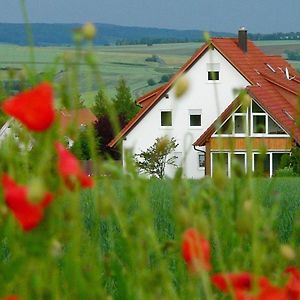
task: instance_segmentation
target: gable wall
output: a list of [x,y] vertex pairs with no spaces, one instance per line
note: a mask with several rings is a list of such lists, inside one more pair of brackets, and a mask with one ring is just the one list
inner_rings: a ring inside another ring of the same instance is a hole
[[[192,144],[211,124],[225,109],[236,97],[238,93],[235,89],[246,87],[249,83],[239,73],[234,67],[230,65],[218,51],[209,49],[194,65],[186,74],[189,84],[189,89],[181,98],[177,99],[174,94],[174,87],[168,91],[169,98],[162,98],[142,120],[130,131],[123,143],[124,150],[131,149],[134,153],[138,153],[142,150],[146,150],[151,145],[152,145],[157,137],[167,135],[176,139],[179,144],[175,152],[181,152],[185,158],[184,167],[184,175],[189,178],[198,178],[204,176],[204,169],[198,169],[198,153],[193,149]],[[207,80],[207,63],[220,63],[220,80],[215,83]],[[202,113],[202,124],[201,128],[191,128],[189,125],[189,109],[201,109]],[[172,128],[160,127],[160,118],[161,110],[172,110],[173,114],[173,124]],[[173,168],[166,171],[168,175],[172,176]]]

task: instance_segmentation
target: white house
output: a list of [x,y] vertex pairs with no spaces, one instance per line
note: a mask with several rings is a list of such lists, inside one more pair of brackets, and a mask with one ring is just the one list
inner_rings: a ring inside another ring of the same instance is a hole
[[[290,152],[292,145],[300,141],[300,133],[295,122],[295,117],[297,97],[300,86],[300,76],[282,57],[266,55],[247,38],[247,31],[242,27],[239,32],[238,38],[213,38],[199,49],[182,67],[179,71],[168,83],[138,99],[136,103],[142,107],[138,113],[108,145],[114,148],[118,142],[122,142],[123,153],[129,149],[133,153],[139,153],[153,144],[156,138],[166,135],[175,138],[179,145],[176,149],[177,163],[182,165],[184,176],[188,178],[199,178],[213,173],[214,165],[221,157],[225,160],[228,176],[231,172],[231,160],[236,159],[246,168],[254,170],[257,163],[259,149],[264,145],[267,151],[266,162],[266,172],[269,176],[273,175],[281,154]],[[175,82],[183,74],[188,81],[189,85],[187,92],[180,98],[175,97]],[[241,90],[245,90],[252,100],[248,109],[240,110],[241,100],[239,94]],[[252,144],[252,153],[247,155],[246,138],[250,139]],[[169,167],[166,171],[167,176],[173,176],[175,167]]]

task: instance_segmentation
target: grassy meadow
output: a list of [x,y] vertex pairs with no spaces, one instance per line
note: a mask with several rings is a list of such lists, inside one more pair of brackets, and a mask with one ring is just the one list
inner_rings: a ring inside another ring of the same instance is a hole
[[[89,67],[84,61],[80,62],[80,76],[79,81],[80,93],[85,100],[88,106],[92,105],[94,97],[100,84],[104,85],[109,95],[113,97],[118,80],[122,77],[125,78],[135,98],[154,88],[160,84],[161,77],[164,75],[174,74],[180,67],[202,44],[198,43],[180,43],[176,44],[162,44],[150,46],[142,45],[114,46],[101,46],[95,47],[95,60],[100,70],[103,82],[99,82],[92,78]],[[56,74],[54,80],[58,82],[66,75],[63,59],[67,56],[74,55],[75,49],[71,47],[34,47],[35,59],[35,68],[37,72],[47,72],[50,70]],[[13,67],[22,68],[31,61],[29,48],[12,45],[0,45],[0,68]],[[300,50],[300,41],[257,41],[256,44],[264,51],[270,54],[283,54],[285,50]],[[150,57],[155,54],[160,57],[160,62],[148,62],[144,60]],[[6,78],[7,72],[4,70],[0,70],[0,79]],[[152,78],[157,84],[154,86],[149,86],[147,81]],[[290,61],[295,68],[300,68],[300,63],[296,61]]]
[[[116,299],[120,300],[147,299],[232,299],[221,294],[210,282],[208,273],[204,272],[197,273],[189,272],[182,256],[181,248],[183,232],[188,228],[197,228],[210,240],[212,253],[211,262],[213,269],[211,273],[247,271],[257,275],[267,276],[272,283],[282,287],[287,278],[281,272],[289,265],[296,264],[299,259],[300,207],[300,187],[298,178],[274,179],[237,178],[227,179],[224,174],[219,174],[218,178],[198,180],[183,180],[179,178],[172,180],[148,180],[138,177],[134,172],[124,175],[115,168],[111,177],[97,178],[97,188],[80,192],[80,198],[74,193],[68,193],[53,202],[46,213],[45,219],[39,227],[28,233],[21,233],[11,216],[5,215],[0,221],[2,234],[0,248],[0,286],[3,295],[13,293],[22,296],[22,299]],[[296,255],[292,256],[285,251],[287,246]]]

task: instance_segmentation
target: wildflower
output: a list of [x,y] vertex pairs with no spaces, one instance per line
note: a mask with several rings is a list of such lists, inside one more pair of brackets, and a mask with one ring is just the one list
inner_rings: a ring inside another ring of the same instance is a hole
[[182,252],[183,257],[188,266],[191,271],[197,271],[202,268],[207,271],[211,270],[210,257],[210,246],[209,241],[204,238],[195,228],[190,228],[185,231],[183,235]]
[[231,286],[234,289],[238,289],[247,290],[251,289],[252,283],[252,276],[250,273],[244,272],[240,272],[242,273],[230,273],[224,274],[220,273],[213,275],[211,279],[213,284],[220,290],[223,292],[228,292]]
[[97,32],[95,25],[93,23],[89,22],[85,23],[82,27],[82,33],[85,39],[89,40],[93,40],[94,39],[96,35],[96,30]]
[[300,270],[293,266],[289,266],[291,267],[286,268],[285,272],[289,274],[290,274],[289,280],[287,282],[285,286],[285,291],[287,295],[288,299],[292,300],[296,300],[300,298]]
[[12,212],[15,217],[18,221],[24,231],[29,231],[36,227],[41,221],[44,213],[44,209],[50,204],[53,199],[51,192],[46,192],[39,203],[32,203],[28,198],[28,188],[24,186],[18,185],[6,174],[2,178],[2,183],[4,190],[4,198],[7,205]]
[[94,183],[92,178],[90,177],[81,170],[79,162],[75,156],[66,149],[65,149],[63,145],[57,142],[55,146],[58,156],[58,168],[59,172],[65,183],[68,188],[72,190],[75,186],[75,182],[78,181],[81,187],[86,188],[92,187]]
[[[270,283],[268,279],[264,277],[255,278],[252,274],[245,272],[240,273],[216,274],[212,276],[212,281],[215,286],[220,290],[225,293],[229,292],[231,287],[235,300],[286,300],[291,298],[286,298],[286,294],[285,290],[275,286]],[[254,295],[252,290],[254,286],[254,280],[258,280],[257,281],[258,292]]]
[[55,114],[53,106],[53,88],[49,83],[45,82],[37,86],[30,90],[22,92],[8,99],[3,103],[2,108],[5,113],[15,118],[21,122],[25,126],[30,130],[38,132],[43,131],[49,128],[53,123],[55,118]]
[[5,300],[21,300],[21,298],[15,295],[10,295],[3,298],[0,298],[0,299]]

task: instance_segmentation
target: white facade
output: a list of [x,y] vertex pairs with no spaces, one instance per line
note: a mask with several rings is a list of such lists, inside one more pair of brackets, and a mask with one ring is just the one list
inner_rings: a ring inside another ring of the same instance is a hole
[[[154,143],[156,138],[166,135],[170,137],[174,137],[179,145],[175,151],[177,156],[182,158],[183,173],[186,178],[200,178],[204,176],[204,167],[199,167],[199,151],[194,150],[192,145],[218,117],[238,95],[240,89],[244,88],[250,84],[217,50],[208,49],[190,69],[186,73],[186,77],[189,83],[189,87],[186,93],[180,98],[176,98],[173,86],[167,93],[168,97],[162,98],[138,123],[127,135],[123,141],[123,151],[130,150],[134,154],[139,153],[145,150]],[[161,111],[172,111],[172,126],[161,126]],[[201,113],[201,126],[190,126],[190,116],[194,111],[197,115]],[[219,71],[219,80],[208,80],[208,71]],[[166,169],[166,175],[172,177],[175,170],[174,166]]]

